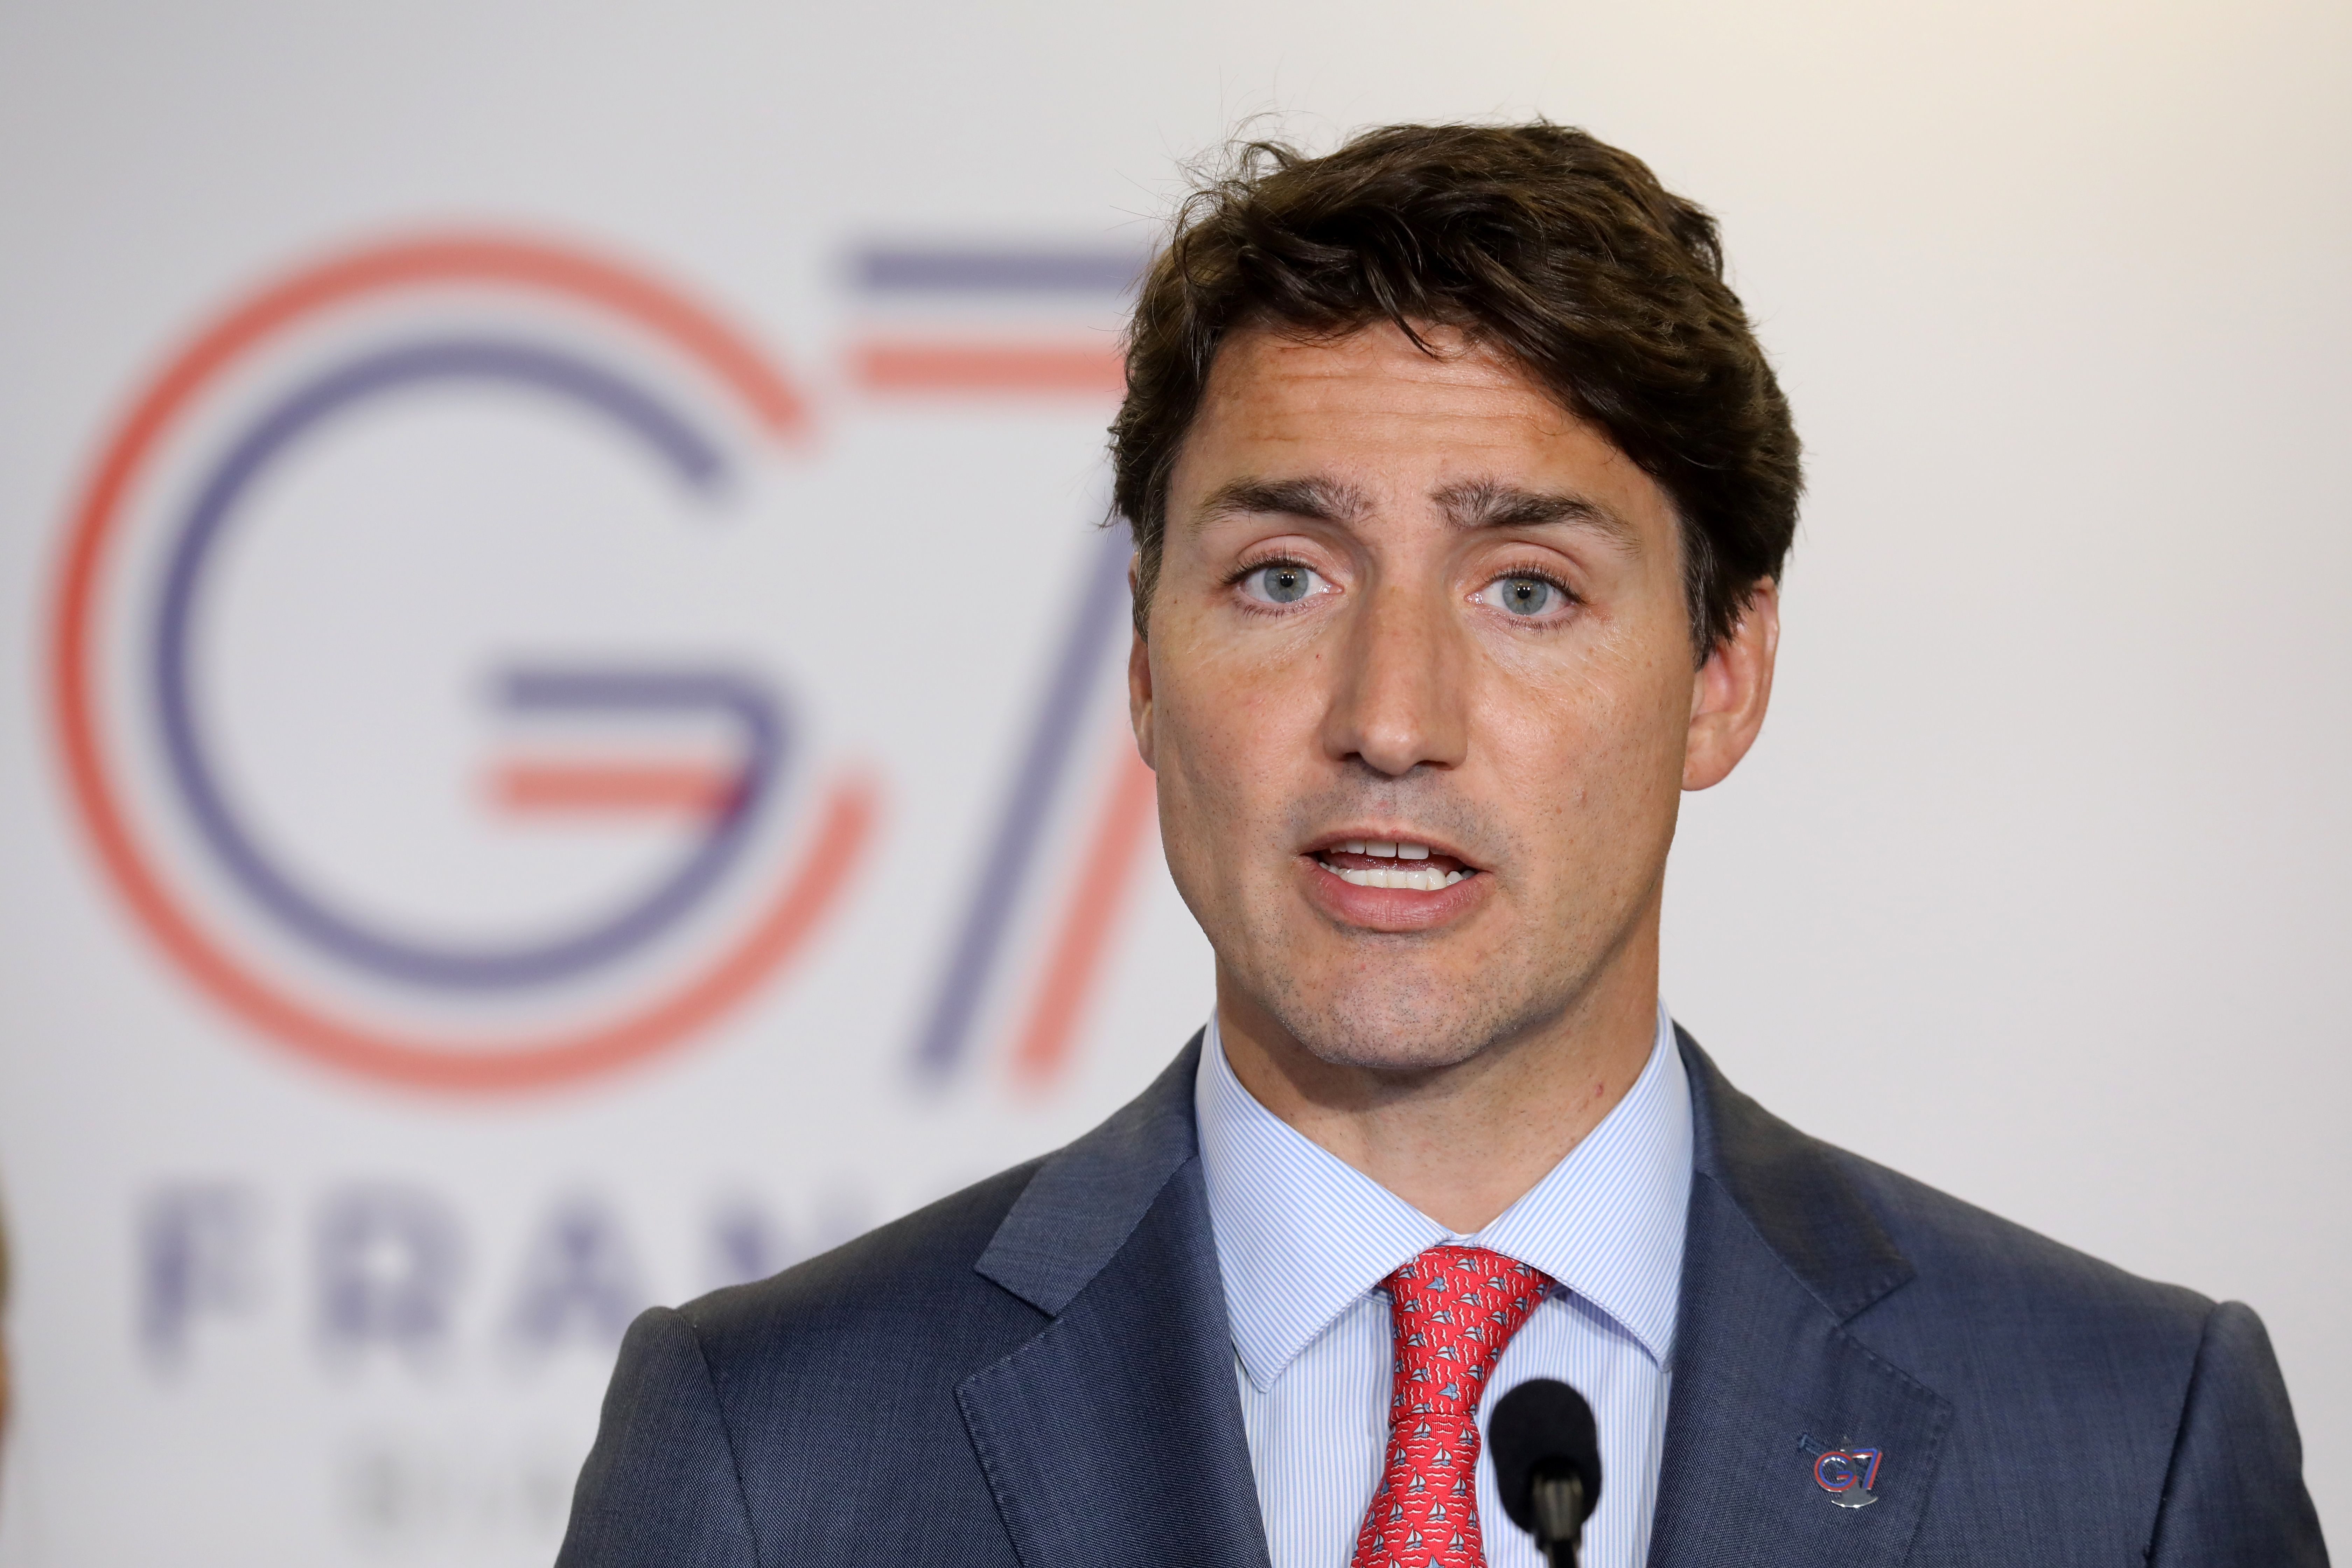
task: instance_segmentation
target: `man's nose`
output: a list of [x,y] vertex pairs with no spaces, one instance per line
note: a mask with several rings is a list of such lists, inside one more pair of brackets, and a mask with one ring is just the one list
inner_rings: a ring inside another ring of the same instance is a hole
[[1350,620],[1323,731],[1325,749],[1335,760],[1357,759],[1383,776],[1402,776],[1419,765],[1453,768],[1463,761],[1468,741],[1464,681],[1468,658],[1461,624],[1444,593],[1400,582],[1374,589]]

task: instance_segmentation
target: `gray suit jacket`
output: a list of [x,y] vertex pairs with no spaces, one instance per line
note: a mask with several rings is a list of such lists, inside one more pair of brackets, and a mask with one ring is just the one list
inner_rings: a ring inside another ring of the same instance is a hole
[[[1265,1568],[1265,1555],[1193,1124],[1198,1037],[1147,1092],[1087,1137],[772,1279],[643,1315],[626,1336],[558,1568],[1001,1565],[1004,1568]],[[1696,1138],[1684,1279],[1651,1564],[2059,1565],[2285,1565],[2326,1563],[2286,1394],[2260,1321],[2251,1310],[2134,1278],[1793,1131],[1732,1088],[1684,1034]],[[1843,1443],[1884,1452],[1872,1506],[1836,1507],[1813,1476],[1816,1450]]]

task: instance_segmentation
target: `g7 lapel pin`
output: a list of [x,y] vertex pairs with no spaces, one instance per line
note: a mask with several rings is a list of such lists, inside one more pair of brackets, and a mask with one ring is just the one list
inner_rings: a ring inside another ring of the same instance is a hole
[[1878,1448],[1853,1447],[1849,1444],[1820,1453],[1813,1462],[1813,1478],[1836,1506],[1848,1509],[1864,1509],[1878,1500],[1874,1489],[1883,1455]]

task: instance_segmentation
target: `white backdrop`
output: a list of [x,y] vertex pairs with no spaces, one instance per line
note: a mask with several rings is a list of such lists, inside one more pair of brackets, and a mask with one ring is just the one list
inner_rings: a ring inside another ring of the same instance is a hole
[[[1075,1133],[1140,1086],[1206,1009],[1206,952],[1165,881],[1126,753],[1097,516],[1110,288],[1176,190],[1175,162],[1264,111],[1311,141],[1387,119],[1544,113],[1626,144],[1724,218],[1740,287],[1793,395],[1812,472],[1773,720],[1741,773],[1687,807],[1668,907],[1667,997],[1741,1085],[1800,1124],[2136,1270],[2258,1307],[2296,1397],[2323,1519],[2352,1519],[2352,1229],[2346,817],[2352,328],[2352,14],[2337,4],[1401,5],[122,5],[0,7],[0,1195],[16,1247],[18,1407],[0,1454],[0,1564],[535,1563],[550,1557],[622,1313],[782,1263]],[[701,855],[717,869],[597,947],[591,926]]]

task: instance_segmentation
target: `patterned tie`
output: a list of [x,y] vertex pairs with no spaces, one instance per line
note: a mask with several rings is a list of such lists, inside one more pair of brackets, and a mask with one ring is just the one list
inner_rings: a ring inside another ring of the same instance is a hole
[[1552,1283],[1544,1274],[1488,1249],[1439,1245],[1420,1254],[1383,1281],[1392,1299],[1394,1353],[1391,1426],[1383,1477],[1360,1531],[1352,1568],[1486,1568],[1474,1487],[1480,1444],[1475,1412],[1496,1359]]

